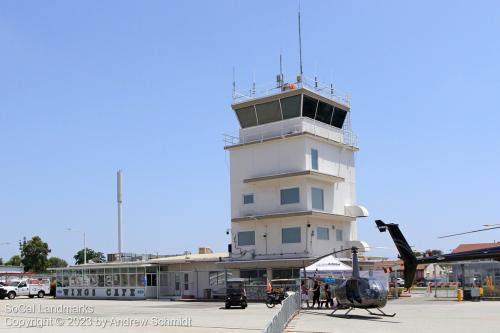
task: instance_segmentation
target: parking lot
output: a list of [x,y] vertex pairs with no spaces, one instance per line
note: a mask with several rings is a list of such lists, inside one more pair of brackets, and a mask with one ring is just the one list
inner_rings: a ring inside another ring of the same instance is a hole
[[[260,332],[280,307],[269,309],[262,303],[250,303],[246,310],[236,308],[225,310],[222,302],[179,302],[149,300],[143,301],[87,300],[55,299],[51,298],[31,299],[19,297],[14,300],[0,300],[0,331],[5,332],[17,332],[29,330],[39,332],[66,332],[123,331],[146,332],[156,331],[169,332]],[[390,318],[372,316],[362,310],[354,310],[350,318],[344,318],[339,311],[335,316],[331,316],[331,310],[304,309],[291,322],[287,329],[288,333],[349,332],[371,333],[394,332],[469,332],[473,331],[488,332],[497,332],[500,325],[500,302],[490,301],[459,303],[451,299],[436,299],[417,294],[412,297],[390,301],[384,309],[387,313],[396,312],[397,316]]]
[[66,332],[121,331],[148,332],[155,331],[174,332],[259,332],[274,315],[278,309],[269,309],[262,303],[250,303],[247,309],[234,308],[226,310],[222,302],[178,302],[149,300],[143,301],[84,300],[43,298],[45,299],[32,299],[19,297],[14,300],[0,300],[0,330],[4,332],[12,332],[25,331],[29,327],[39,327],[35,332]]
[[381,317],[369,315],[366,311],[357,309],[351,312],[349,318],[341,315],[346,311],[337,311],[333,317],[330,310],[321,310],[311,309],[301,311],[290,323],[286,331],[290,333],[323,333],[332,332],[378,333],[397,332],[411,333],[432,332],[477,332],[486,333],[500,331],[500,302],[496,301],[466,302],[458,302],[452,299],[435,299],[431,297],[427,297],[422,294],[417,294],[409,298],[402,298],[390,301],[383,310],[388,313],[396,313],[396,317]]

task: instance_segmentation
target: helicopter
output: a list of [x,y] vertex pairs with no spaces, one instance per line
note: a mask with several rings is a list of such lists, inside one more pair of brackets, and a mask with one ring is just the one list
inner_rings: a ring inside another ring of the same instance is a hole
[[[382,232],[388,231],[399,253],[400,257],[404,263],[404,269],[403,271],[405,283],[404,287],[408,290],[411,288],[415,279],[417,267],[418,264],[423,264],[453,262],[469,260],[486,259],[492,259],[500,261],[500,246],[474,250],[457,253],[450,253],[446,254],[422,257],[416,257],[413,251],[403,235],[398,224],[390,223],[385,223],[381,220],[376,220],[375,222],[379,231]],[[459,235],[460,234],[454,234],[452,235],[442,236],[441,238]],[[496,227],[486,229],[484,230],[496,229]],[[481,230],[476,230],[471,232],[483,231]]]
[[[381,310],[387,303],[388,290],[378,279],[360,277],[360,273],[358,257],[358,253],[359,249],[355,246],[347,249],[332,252],[317,259],[318,260],[330,255],[347,251],[351,251],[352,255],[352,276],[343,281],[335,290],[336,300],[338,304],[330,315],[332,315],[339,310],[347,310],[343,316],[347,317],[350,312],[355,309],[363,309],[372,315],[390,317],[394,317],[397,313],[388,314]],[[379,313],[370,311],[375,308]]]

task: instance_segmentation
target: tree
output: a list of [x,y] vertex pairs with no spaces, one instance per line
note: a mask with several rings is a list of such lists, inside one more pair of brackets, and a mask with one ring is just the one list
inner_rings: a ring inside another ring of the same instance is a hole
[[[97,263],[105,262],[105,257],[104,253],[95,251],[95,250],[87,248],[86,259],[87,259],[87,263],[90,261]],[[78,251],[76,255],[73,258],[75,259],[75,263],[76,265],[80,265],[84,263],[84,249]]]
[[13,255],[5,264],[5,265],[12,266],[21,266],[21,257],[18,255]]
[[24,270],[33,272],[38,273],[45,272],[47,267],[48,261],[48,255],[51,251],[47,243],[42,240],[39,236],[35,236],[30,240],[26,241],[26,238],[19,242],[20,249],[21,255],[21,262],[24,266]]
[[63,259],[56,257],[50,257],[48,260],[47,268],[53,268],[66,267],[68,266],[67,262]]

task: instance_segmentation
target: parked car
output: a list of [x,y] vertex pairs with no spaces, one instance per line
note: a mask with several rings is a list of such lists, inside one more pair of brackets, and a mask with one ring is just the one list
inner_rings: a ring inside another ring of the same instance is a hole
[[0,286],[0,299],[5,299],[3,298],[7,297],[7,293],[6,289],[3,288],[3,284],[1,288]]
[[396,282],[398,287],[404,287],[405,283],[405,280],[402,278],[397,278]]
[[225,304],[225,308],[228,309],[232,306],[238,306],[244,309],[247,307],[247,302],[246,291],[244,287],[244,280],[242,279],[233,278],[227,280],[227,284]]
[[36,296],[39,298],[43,298],[45,295],[50,293],[50,281],[47,279],[39,280],[33,279],[17,282],[13,282],[5,286],[1,287],[2,291],[0,291],[0,298],[2,299],[6,297],[10,299],[13,299],[18,296],[27,296],[31,298]]

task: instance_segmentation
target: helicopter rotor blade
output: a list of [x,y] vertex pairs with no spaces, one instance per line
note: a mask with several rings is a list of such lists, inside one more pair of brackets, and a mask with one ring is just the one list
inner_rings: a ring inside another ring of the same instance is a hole
[[491,227],[480,229],[470,231],[459,233],[447,235],[441,236],[437,238],[439,239],[456,236],[462,235],[479,232],[486,231],[494,229],[499,229],[500,227],[500,226],[495,226],[497,227]]

